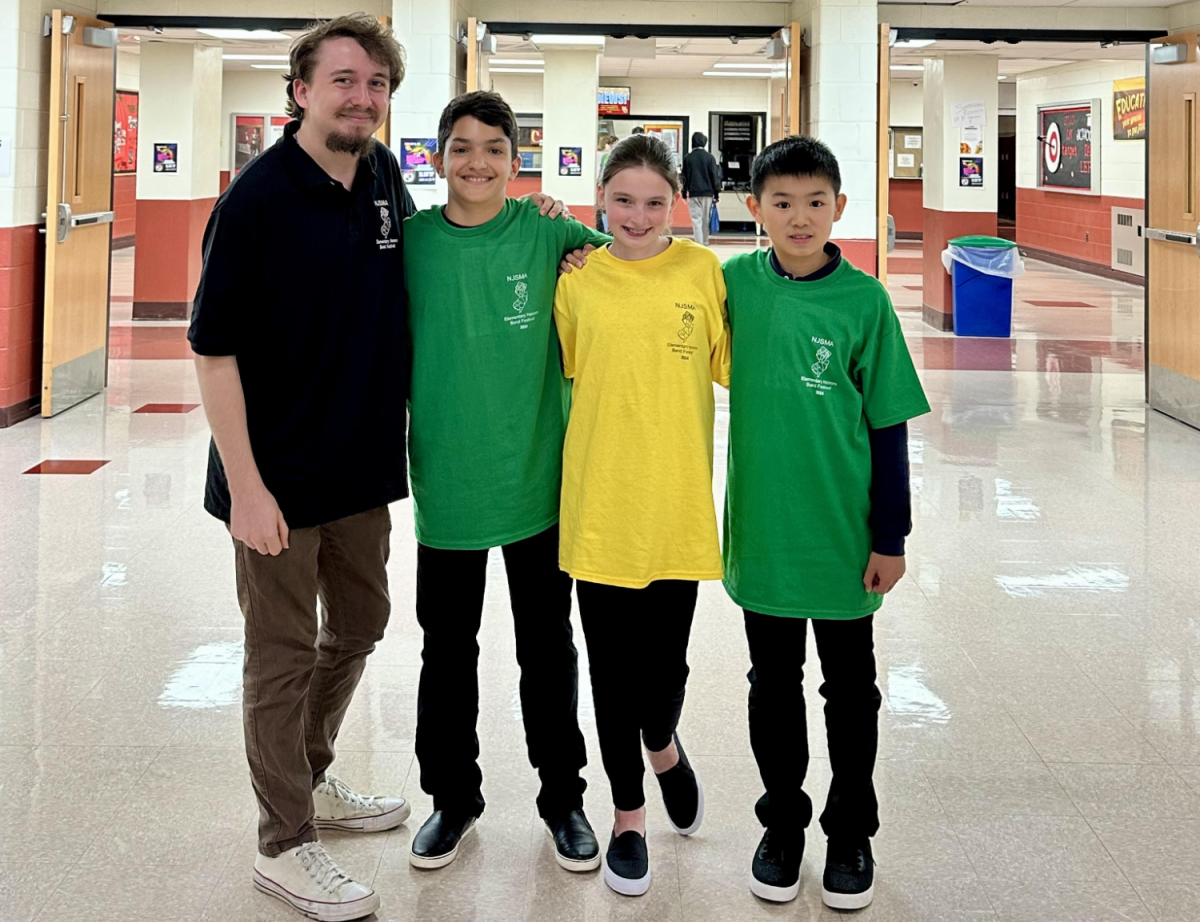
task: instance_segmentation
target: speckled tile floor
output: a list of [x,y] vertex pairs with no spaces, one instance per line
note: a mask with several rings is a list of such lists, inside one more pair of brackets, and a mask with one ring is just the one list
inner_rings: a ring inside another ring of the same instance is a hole
[[[980,344],[933,332],[919,321],[920,276],[894,275],[891,287],[934,411],[911,425],[915,526],[907,576],[877,619],[882,711],[878,779],[883,825],[876,840],[878,892],[863,921],[1184,922],[1200,913],[1200,621],[1194,603],[1200,540],[1200,433],[1147,411],[1142,400],[1142,291],[1033,262],[1017,285],[1014,340]],[[255,813],[239,732],[241,629],[227,536],[200,508],[208,433],[203,412],[133,413],[147,403],[199,403],[181,324],[132,325],[126,316],[114,320],[120,343],[107,392],[51,421],[32,420],[0,432],[0,898],[0,921],[259,922],[300,918],[250,887]],[[748,865],[759,834],[752,808],[759,789],[744,717],[747,657],[739,613],[717,584],[703,585],[690,656],[693,672],[682,730],[709,795],[706,825],[688,841],[674,835],[652,797],[649,841],[655,881],[648,897],[633,901],[610,894],[598,877],[559,871],[534,811],[536,779],[524,756],[510,618],[500,560],[494,558],[483,634],[481,734],[488,810],[458,862],[440,873],[414,872],[405,861],[408,839],[431,805],[417,785],[413,741],[420,634],[413,616],[415,547],[408,502],[398,504],[391,574],[395,609],[388,637],[371,660],[341,737],[336,770],[363,791],[401,792],[414,802],[413,820],[388,835],[324,837],[333,855],[379,891],[387,920],[832,920],[819,899],[825,843],[811,826],[801,898],[782,908],[758,902],[747,890]],[[608,802],[586,680],[580,713],[590,752],[588,809],[598,829],[607,825]],[[89,475],[35,476],[22,472],[49,459],[108,461]],[[830,778],[824,742],[815,739],[809,790],[820,803]],[[118,251],[117,284],[129,283],[133,251]],[[1036,307],[1039,300],[1084,302],[1091,307]],[[722,401],[716,457],[724,459]],[[809,721],[821,727],[817,698]]]

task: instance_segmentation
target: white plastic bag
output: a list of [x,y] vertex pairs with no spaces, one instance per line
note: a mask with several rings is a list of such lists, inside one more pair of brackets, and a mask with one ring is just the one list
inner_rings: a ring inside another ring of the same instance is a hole
[[990,275],[1014,279],[1025,275],[1025,266],[1017,248],[981,247],[963,247],[951,245],[942,252],[942,261],[947,273],[952,273],[952,262],[959,262],[979,272]]

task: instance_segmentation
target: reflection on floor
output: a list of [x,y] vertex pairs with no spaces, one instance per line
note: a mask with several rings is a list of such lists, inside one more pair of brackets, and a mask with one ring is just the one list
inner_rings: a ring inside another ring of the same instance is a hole
[[[912,425],[911,459],[917,501],[908,575],[877,619],[880,685],[885,696],[877,775],[884,824],[876,841],[878,893],[864,920],[1186,920],[1200,912],[1200,618],[1196,614],[1200,434],[1144,409],[1141,290],[1033,262],[1016,289],[1016,335],[1012,341],[969,341],[930,331],[920,321],[920,270],[894,275],[890,284],[934,411]],[[0,434],[0,798],[6,809],[0,844],[0,919],[244,922],[295,918],[250,887],[255,811],[240,743],[241,632],[228,537],[200,508],[208,434],[181,324],[130,325],[127,315],[114,326],[110,387],[104,395],[49,421],[30,420]],[[412,756],[420,635],[413,614],[415,548],[408,502],[398,505],[391,572],[395,609],[389,635],[372,659],[339,741],[338,772],[363,790],[405,793],[414,803],[413,821],[389,835],[324,837],[346,869],[379,889],[387,920],[674,920],[833,919],[820,905],[819,882],[825,847],[816,823],[810,828],[801,898],[782,910],[756,901],[745,883],[758,831],[752,808],[760,788],[745,729],[746,651],[738,613],[716,583],[702,587],[682,734],[708,791],[705,827],[691,839],[675,837],[652,797],[649,842],[655,880],[648,897],[630,901],[609,893],[596,875],[568,875],[558,868],[535,814],[536,777],[525,760],[510,617],[500,561],[493,559],[481,655],[481,738],[488,810],[459,860],[443,872],[414,872],[404,858],[411,832],[430,809]],[[608,825],[608,788],[600,767],[589,688],[583,683],[580,710],[590,750],[588,810],[599,831]],[[808,784],[819,805],[830,782],[814,664],[808,680],[815,753]],[[25,475],[43,462],[105,463],[87,475]],[[717,458],[724,459],[725,415],[721,413]]]

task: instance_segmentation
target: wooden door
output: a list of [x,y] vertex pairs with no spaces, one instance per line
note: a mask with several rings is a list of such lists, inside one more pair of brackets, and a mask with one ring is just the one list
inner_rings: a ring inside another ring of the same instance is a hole
[[1150,64],[1148,86],[1148,136],[1149,188],[1147,289],[1148,313],[1148,393],[1151,407],[1200,428],[1200,250],[1197,245],[1200,220],[1200,110],[1200,62],[1197,55],[1198,32],[1172,34],[1159,42],[1185,46],[1187,59],[1178,63]]
[[877,278],[886,285],[888,276],[889,217],[890,212],[889,191],[889,152],[891,147],[890,126],[890,23],[880,23],[878,33],[877,66],[877,140],[876,160],[877,168],[876,210],[877,214]]
[[102,391],[106,383],[112,205],[114,87],[116,36],[108,23],[56,10],[52,13],[47,186],[45,306],[42,390],[42,416],[52,416]]

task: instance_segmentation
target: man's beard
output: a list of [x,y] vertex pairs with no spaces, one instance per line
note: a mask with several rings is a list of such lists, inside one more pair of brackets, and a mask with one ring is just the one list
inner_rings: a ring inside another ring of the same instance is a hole
[[336,153],[349,153],[360,157],[370,154],[375,144],[375,139],[373,135],[360,136],[351,134],[343,134],[336,132],[331,132],[326,138],[326,146],[329,151]]

